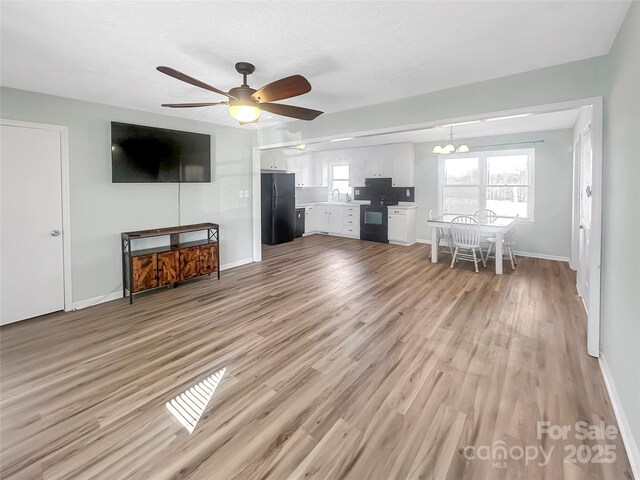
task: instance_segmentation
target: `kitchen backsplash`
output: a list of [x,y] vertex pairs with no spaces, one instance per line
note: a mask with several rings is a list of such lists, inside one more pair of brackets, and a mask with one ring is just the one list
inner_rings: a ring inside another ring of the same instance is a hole
[[323,202],[327,201],[329,191],[328,187],[321,187],[299,187],[295,189],[296,200],[296,204],[310,203]]
[[[399,202],[415,202],[415,187],[392,187],[392,190],[396,197]],[[369,187],[354,187],[354,200],[371,200],[371,196]]]
[[396,195],[399,202],[415,202],[415,187],[393,187],[394,192]]

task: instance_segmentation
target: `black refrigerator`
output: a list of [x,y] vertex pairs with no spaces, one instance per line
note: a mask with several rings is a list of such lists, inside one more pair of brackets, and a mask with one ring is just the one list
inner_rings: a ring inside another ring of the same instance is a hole
[[295,234],[295,173],[261,173],[262,232],[262,244],[273,245],[293,241]]

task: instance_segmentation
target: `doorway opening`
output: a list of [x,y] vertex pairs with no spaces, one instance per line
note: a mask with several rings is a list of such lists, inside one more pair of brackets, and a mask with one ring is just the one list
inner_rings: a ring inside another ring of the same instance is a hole
[[[587,160],[577,156],[575,142],[568,141],[565,150],[573,175],[568,181],[572,206],[567,227],[570,232],[570,250],[562,259],[567,260],[572,268],[578,271],[578,277],[586,281],[588,289],[577,286],[587,308],[588,323],[587,348],[588,354],[598,358],[600,347],[600,269],[601,247],[603,107],[602,97],[589,98],[551,104],[530,106],[502,111],[490,112],[463,117],[449,118],[418,124],[386,128],[373,131],[343,132],[339,135],[316,138],[300,138],[275,144],[267,144],[253,147],[254,191],[260,191],[261,153],[278,149],[293,149],[304,143],[306,151],[338,148],[359,147],[367,145],[377,145],[404,140],[411,141],[410,137],[453,125],[457,136],[465,136],[464,129],[488,123],[487,119],[496,120],[495,125],[499,124],[498,120],[532,117],[569,111],[581,118],[588,118],[589,134],[581,142],[590,142],[590,175],[581,177],[576,160]],[[254,261],[261,261],[260,239],[260,203],[257,193],[254,197]],[[586,243],[584,237],[580,246],[580,226],[580,194],[589,199],[588,211],[583,201],[582,212],[584,224],[585,215],[589,217],[589,234]],[[574,122],[561,128],[577,128],[578,121]],[[420,185],[416,182],[416,197],[419,196]],[[519,144],[509,147],[520,148],[524,146]],[[419,221],[425,215],[419,211]],[[583,264],[578,263],[582,254]],[[572,163],[571,150],[574,150]]]

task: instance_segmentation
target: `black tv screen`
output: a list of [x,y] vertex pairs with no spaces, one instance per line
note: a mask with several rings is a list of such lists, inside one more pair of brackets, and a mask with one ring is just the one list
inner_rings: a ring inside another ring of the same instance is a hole
[[211,182],[211,139],[209,135],[114,122],[111,122],[112,183],[192,182]]

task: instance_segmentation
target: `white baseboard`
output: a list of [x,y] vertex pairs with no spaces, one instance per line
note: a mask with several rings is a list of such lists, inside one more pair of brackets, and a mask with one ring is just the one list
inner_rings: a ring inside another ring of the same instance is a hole
[[249,257],[249,258],[242,259],[237,261],[228,263],[226,264],[222,264],[220,269],[222,271],[237,267],[248,264],[253,262],[253,258]]
[[519,251],[514,251],[514,255],[518,256],[543,259],[550,260],[566,262],[569,262],[569,257],[553,255],[546,254],[540,253],[525,252]]
[[118,290],[105,295],[91,298],[76,302],[72,303],[73,310],[83,309],[84,308],[102,303],[117,299],[122,297],[121,285]]
[[[518,251],[514,251],[514,254],[518,256],[551,260],[557,261],[568,262],[570,261],[569,257],[553,255],[538,253]],[[425,244],[431,244],[431,239],[417,239],[415,242]],[[447,245],[441,242],[441,246],[445,246]]]
[[[72,309],[75,310],[82,309],[87,307],[96,305],[120,298],[122,298],[121,285],[118,290],[102,296],[99,296],[72,303]],[[254,262],[252,258],[246,258],[236,261],[221,265],[221,271],[227,270],[236,267]]]
[[601,354],[598,359],[600,367],[614,412],[629,461],[635,478],[640,480],[640,451],[631,431],[631,429],[621,403],[607,363],[604,357]]

